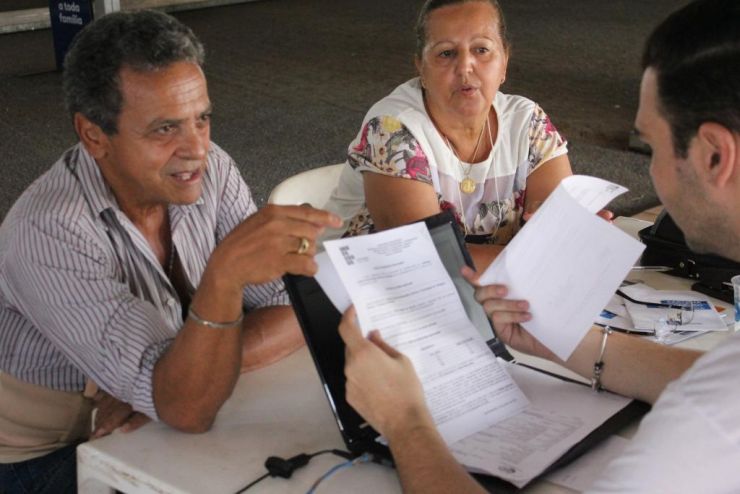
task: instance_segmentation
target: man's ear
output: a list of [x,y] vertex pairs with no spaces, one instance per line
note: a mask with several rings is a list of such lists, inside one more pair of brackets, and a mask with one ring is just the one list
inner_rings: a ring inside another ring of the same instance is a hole
[[82,114],[78,112],[73,116],[75,130],[80,140],[86,148],[89,153],[97,160],[104,158],[108,152],[109,139],[107,134],[96,124]]
[[723,187],[735,175],[740,174],[740,136],[721,124],[710,122],[705,122],[699,128],[691,147],[690,153],[694,155],[693,160],[699,168],[701,173],[716,187]]

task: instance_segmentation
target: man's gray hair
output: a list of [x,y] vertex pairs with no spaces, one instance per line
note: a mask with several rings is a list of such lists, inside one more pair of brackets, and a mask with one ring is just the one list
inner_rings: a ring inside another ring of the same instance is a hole
[[175,62],[190,62],[202,66],[204,59],[204,48],[191,30],[173,17],[158,11],[144,10],[132,12],[119,12],[106,15],[87,26],[77,35],[65,58],[63,80],[63,88],[66,107],[72,116],[78,112],[100,127],[108,136],[117,133],[117,122],[123,104],[119,76],[121,68],[125,66],[143,72],[152,71],[166,67]]

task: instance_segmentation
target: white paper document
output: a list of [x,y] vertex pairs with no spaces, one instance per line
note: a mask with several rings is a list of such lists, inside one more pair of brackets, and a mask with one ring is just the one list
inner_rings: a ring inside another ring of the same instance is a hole
[[615,330],[646,335],[653,335],[653,330],[639,330],[635,328],[624,304],[624,299],[615,293],[605,307],[595,320],[596,324],[602,326],[608,326]]
[[340,313],[344,313],[352,304],[351,299],[329,257],[328,252],[324,251],[315,255],[314,259],[318,266],[318,270],[315,276],[316,279],[329,299]]
[[508,481],[521,488],[536,477],[574,445],[628,404],[632,400],[606,392],[595,393],[587,386],[565,381],[519,365],[504,364],[530,401],[530,406],[522,412],[451,446],[455,458],[473,472],[490,474]]
[[530,333],[562,359],[567,359],[583,337],[644,249],[644,245],[594,214],[615,197],[627,190],[623,187],[598,178],[576,175],[564,179],[532,217],[482,275],[480,279],[481,284],[503,284],[509,286],[508,298],[529,300],[532,319],[522,324]]
[[[456,289],[441,261],[425,224],[417,223],[369,235],[328,241],[324,245],[338,276],[356,308],[360,325],[364,333],[377,328],[387,342],[411,359],[422,383],[431,413],[444,439],[450,444],[521,411],[529,402],[508,374],[500,365],[468,318]],[[331,280],[328,268],[322,277]],[[325,290],[321,278],[316,277]]]

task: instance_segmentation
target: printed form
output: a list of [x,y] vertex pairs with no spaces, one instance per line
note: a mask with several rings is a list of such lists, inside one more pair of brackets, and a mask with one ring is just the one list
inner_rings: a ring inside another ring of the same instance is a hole
[[549,466],[572,447],[613,415],[630,403],[630,399],[606,392],[594,393],[590,387],[562,380],[520,365],[503,363],[531,402],[530,406],[523,412],[498,423],[451,446],[455,458],[473,472],[490,474],[508,481],[521,488],[543,472]]
[[[520,412],[527,406],[528,400],[507,372],[501,366],[468,318],[456,289],[441,261],[425,224],[417,223],[374,234],[325,242],[326,251],[337,273],[356,308],[360,325],[365,334],[377,328],[385,340],[411,360],[422,383],[429,408],[443,438],[449,445]],[[333,276],[322,262],[318,281]]]

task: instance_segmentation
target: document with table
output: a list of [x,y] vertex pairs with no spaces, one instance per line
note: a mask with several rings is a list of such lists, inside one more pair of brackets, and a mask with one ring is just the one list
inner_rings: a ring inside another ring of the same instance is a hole
[[618,395],[604,392],[596,393],[586,386],[567,381],[533,370],[528,367],[506,363],[506,368],[530,401],[530,406],[522,412],[451,446],[454,456],[471,471],[490,474],[504,479],[521,488],[544,471],[574,445],[612,416],[629,404],[631,400]]
[[[316,279],[341,312],[354,302],[362,331],[379,330],[387,342],[409,357],[419,374],[432,415],[456,458],[472,471],[500,477],[520,487],[526,485],[583,438],[630,403],[628,399],[607,393],[594,394],[589,388],[496,358],[466,315],[459,294],[442,264],[425,224],[419,223],[373,234],[325,242],[326,254],[317,257],[320,268]],[[565,360],[572,352],[639,255],[643,246],[593,214],[624,188],[593,177],[572,177],[572,183],[563,183],[517,236],[523,242],[510,244],[483,276],[486,282],[506,283],[516,295],[531,301],[535,324],[527,328]]]

